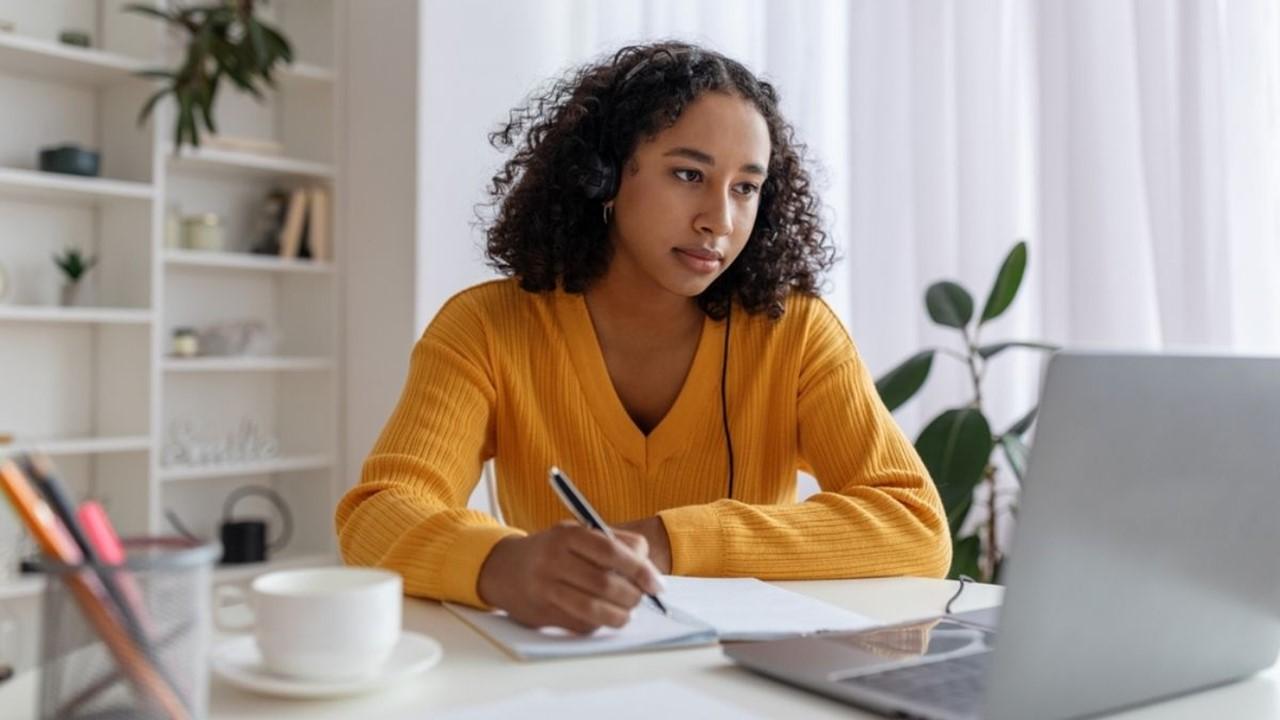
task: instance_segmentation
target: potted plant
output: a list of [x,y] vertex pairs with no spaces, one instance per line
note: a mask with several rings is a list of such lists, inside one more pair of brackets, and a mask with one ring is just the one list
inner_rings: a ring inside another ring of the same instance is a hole
[[[1008,349],[1019,348],[1053,352],[1057,346],[1040,342],[1010,341],[982,344],[979,338],[984,325],[1004,313],[1014,300],[1021,285],[1027,262],[1026,242],[1018,242],[1004,260],[979,317],[974,317],[974,303],[969,291],[952,281],[935,282],[925,294],[925,308],[934,323],[959,331],[962,349],[930,348],[918,352],[876,381],[877,392],[892,411],[911,399],[927,381],[935,357],[941,355],[966,365],[973,390],[972,400],[960,407],[946,410],[926,425],[914,444],[937,485],[947,514],[953,542],[953,561],[950,576],[968,575],[989,582],[998,578],[1003,556],[999,543],[996,483],[998,470],[993,455],[1000,451],[1020,484],[1023,478],[1028,448],[1024,438],[1035,420],[1036,406],[1005,430],[994,432],[983,408],[983,383],[990,360]],[[976,489],[984,486],[989,518],[972,533],[961,538],[960,533],[973,505]]]
[[293,51],[289,41],[277,28],[259,19],[255,13],[255,0],[223,0],[196,5],[177,5],[170,9],[144,4],[128,5],[124,10],[162,20],[187,36],[185,58],[176,69],[155,69],[139,71],[138,75],[164,81],[165,86],[150,96],[141,109],[138,120],[140,124],[146,121],[161,98],[172,95],[176,100],[174,149],[179,149],[185,143],[199,147],[201,123],[212,133],[217,133],[214,118],[214,105],[221,81],[228,78],[235,87],[259,100],[263,99],[263,87],[275,88],[273,73],[278,63],[293,63]]
[[60,254],[55,254],[52,259],[65,276],[65,281],[61,287],[60,298],[60,304],[65,307],[76,306],[81,300],[81,282],[86,274],[93,268],[97,261],[97,257],[83,254],[80,249],[72,247],[66,249]]

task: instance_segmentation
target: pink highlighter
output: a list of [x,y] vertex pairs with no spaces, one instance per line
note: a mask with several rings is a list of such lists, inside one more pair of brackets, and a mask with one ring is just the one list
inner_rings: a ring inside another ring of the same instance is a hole
[[[108,566],[115,567],[123,565],[126,560],[126,552],[104,508],[98,502],[89,500],[81,503],[77,510],[77,518],[88,540],[93,546],[102,562]],[[117,572],[117,582],[139,621],[148,622],[145,613],[146,608],[140,589],[129,573]]]

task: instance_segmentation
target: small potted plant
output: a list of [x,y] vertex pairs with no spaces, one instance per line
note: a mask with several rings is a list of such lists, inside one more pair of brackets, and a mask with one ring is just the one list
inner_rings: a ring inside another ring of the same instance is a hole
[[76,306],[80,300],[81,288],[81,282],[86,274],[93,268],[97,261],[97,257],[84,254],[80,249],[72,247],[66,249],[61,253],[53,256],[54,262],[64,274],[66,279],[61,289],[60,304],[65,307]]

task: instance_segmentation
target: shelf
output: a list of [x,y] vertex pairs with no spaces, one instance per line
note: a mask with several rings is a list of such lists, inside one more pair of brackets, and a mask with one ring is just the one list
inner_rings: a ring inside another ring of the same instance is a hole
[[[215,582],[237,582],[249,580],[263,573],[289,569],[296,569],[329,565],[341,565],[342,563],[336,555],[325,553],[318,553],[292,556],[266,562],[231,565],[216,565],[213,572]],[[0,601],[13,600],[34,595],[43,591],[46,579],[40,574],[25,574],[9,580],[0,581]]]
[[318,371],[327,370],[332,367],[332,361],[326,357],[213,357],[201,358],[166,358],[163,362],[163,370],[167,372],[266,372],[289,371]]
[[83,86],[102,86],[135,79],[134,73],[149,66],[144,61],[124,55],[88,48],[82,48],[14,34],[0,34],[0,73],[17,76],[27,76]]
[[309,89],[332,88],[335,82],[335,74],[331,69],[316,65],[304,63],[294,63],[290,65],[285,65],[276,75],[278,85],[286,89]]
[[0,581],[0,602],[13,600],[34,595],[43,591],[45,584],[45,578],[39,574],[23,574],[11,579]]
[[32,306],[0,306],[0,323],[15,322],[85,324],[147,325],[152,321],[152,312],[146,309],[79,307]]
[[219,150],[204,147],[198,148],[185,147],[179,152],[169,151],[169,162],[174,170],[186,170],[225,174],[241,177],[251,175],[319,180],[326,180],[334,177],[333,165],[279,156]]
[[38,451],[50,456],[85,455],[148,451],[151,447],[151,437],[143,435],[133,436],[69,437],[28,440],[20,437],[12,444],[0,445],[0,453],[10,453]]
[[325,553],[292,556],[269,561],[264,563],[251,563],[216,566],[213,573],[215,582],[228,582],[247,581],[262,573],[280,570],[342,564],[336,555]]
[[234,252],[222,252],[170,249],[164,251],[164,262],[172,267],[275,272],[282,273],[329,274],[333,273],[333,264],[327,261],[315,261],[304,259],[286,259],[273,256]]
[[333,459],[325,455],[299,455],[281,457],[258,461],[235,463],[221,463],[191,466],[161,467],[159,476],[162,482],[186,481],[289,472],[298,472],[331,468]]
[[151,201],[154,191],[152,184],[96,177],[86,177],[25,169],[0,167],[0,196],[48,202],[82,202],[97,203],[109,201]]

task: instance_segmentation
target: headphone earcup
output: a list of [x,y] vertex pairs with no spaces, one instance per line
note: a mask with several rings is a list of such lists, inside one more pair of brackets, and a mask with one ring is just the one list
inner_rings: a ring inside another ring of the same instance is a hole
[[585,196],[589,199],[599,201],[606,201],[613,198],[617,191],[617,182],[616,171],[613,165],[607,162],[599,155],[593,152],[587,154],[581,172],[579,183]]

